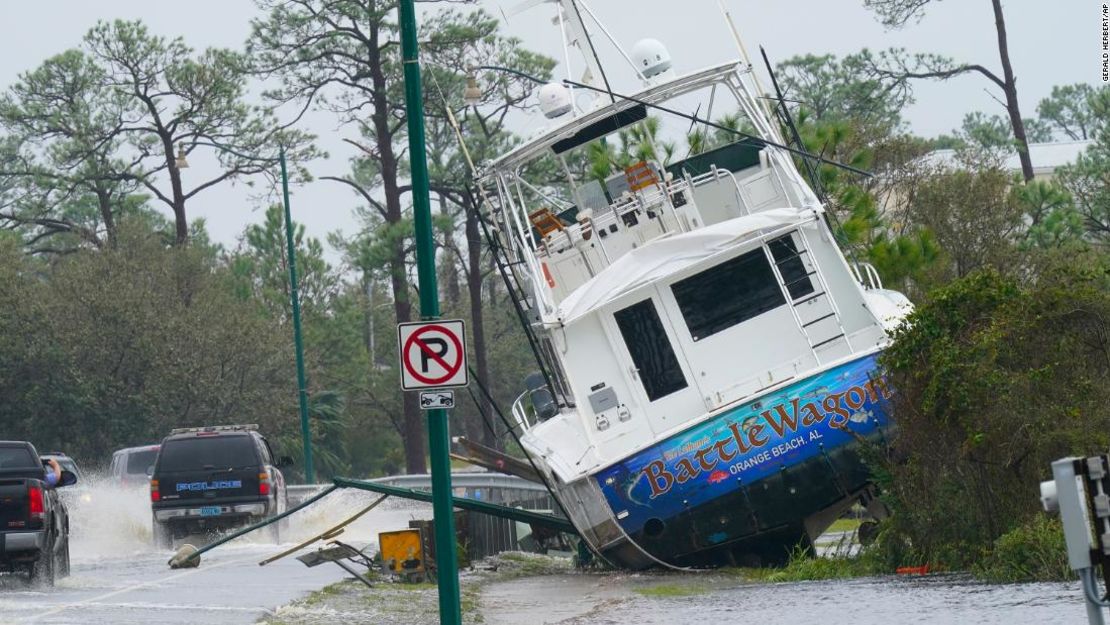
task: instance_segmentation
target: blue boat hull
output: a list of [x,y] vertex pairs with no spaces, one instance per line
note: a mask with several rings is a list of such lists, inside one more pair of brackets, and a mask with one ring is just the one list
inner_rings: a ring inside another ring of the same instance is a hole
[[859,497],[872,480],[859,451],[868,441],[883,443],[889,423],[887,405],[891,392],[877,368],[877,352],[810,376],[715,416],[599,472],[594,478],[618,526],[631,541],[613,545],[604,555],[615,563],[640,568],[653,561],[673,566],[704,566],[766,563],[783,560],[794,546],[807,540],[806,520]]

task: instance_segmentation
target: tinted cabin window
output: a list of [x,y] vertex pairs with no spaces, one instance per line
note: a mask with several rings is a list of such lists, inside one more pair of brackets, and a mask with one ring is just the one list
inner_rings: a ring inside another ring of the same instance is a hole
[[759,248],[671,285],[673,293],[694,341],[698,341],[784,304],[785,298],[776,280],[763,249]]
[[247,468],[251,466],[257,466],[259,462],[253,441],[247,435],[232,435],[228,436],[185,438],[168,441],[162,446],[158,464],[158,472],[165,472],[199,470],[205,469],[216,470]]
[[653,401],[686,387],[687,383],[653,303],[650,298],[616,312],[614,316],[649,400]]
[[34,468],[39,464],[26,447],[20,446],[18,447],[0,447],[0,469],[29,468]]
[[791,236],[789,234],[767,243],[769,248],[776,262],[785,284],[793,300],[797,300],[814,292],[813,285],[805,265]]
[[159,451],[155,449],[150,449],[131,453],[128,457],[126,473],[131,474],[146,474],[147,468],[154,465]]

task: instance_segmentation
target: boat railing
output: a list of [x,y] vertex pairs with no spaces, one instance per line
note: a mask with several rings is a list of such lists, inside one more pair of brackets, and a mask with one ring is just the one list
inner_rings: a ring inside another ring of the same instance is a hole
[[[666,212],[675,218],[677,227],[681,230],[682,226],[673,211],[673,204],[670,199],[690,188],[689,182],[683,178],[654,185],[648,190],[619,197],[610,204],[608,209],[592,218],[596,228],[601,228],[620,221],[629,213],[669,208]],[[568,228],[549,234],[544,246],[537,249],[537,254],[542,256],[552,250],[565,249],[573,245],[576,239],[568,230],[577,226],[572,223]],[[670,233],[672,228],[664,220],[663,225],[665,233]]]
[[613,211],[618,217],[637,209],[648,209],[668,203],[668,197],[672,197],[678,193],[686,190],[688,186],[685,179],[676,179],[660,184],[653,185],[647,189],[631,196],[618,198],[611,204]]
[[744,199],[742,190],[734,173],[726,169],[723,170],[713,166],[713,173],[715,177],[719,177],[719,172],[724,171],[731,180],[735,189],[738,205],[741,210],[741,215],[750,215],[751,211],[748,203]]
[[876,269],[871,263],[863,262],[858,262],[851,265],[854,274],[858,282],[867,290],[882,289],[883,287],[881,279]]
[[515,421],[522,431],[526,431],[531,428],[533,424],[529,418],[527,412],[527,408],[525,404],[525,400],[529,395],[529,391],[526,390],[520,394],[512,404],[511,411]]

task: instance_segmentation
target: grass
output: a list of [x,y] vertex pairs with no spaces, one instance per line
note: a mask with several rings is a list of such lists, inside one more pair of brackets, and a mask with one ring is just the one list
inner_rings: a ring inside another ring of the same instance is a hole
[[341,593],[347,581],[342,581],[331,584],[309,594],[304,600],[305,605],[317,605],[325,601],[328,597],[335,596]]
[[832,532],[847,532],[857,530],[861,523],[860,519],[840,518],[835,521],[826,531],[827,533]]
[[751,581],[768,582],[773,583],[851,578],[886,574],[890,572],[873,549],[865,549],[857,555],[838,555],[822,557],[813,557],[799,546],[790,555],[788,562],[781,567],[730,569],[733,573]]
[[429,590],[438,588],[437,583],[427,582],[410,583],[397,581],[399,582],[392,582],[389,587],[399,590],[406,591],[418,591]]
[[462,589],[460,600],[460,607],[462,615],[469,621],[475,623],[481,623],[485,621],[479,611],[480,607],[480,601],[481,585],[475,585],[464,585]]
[[673,598],[691,596],[702,594],[709,590],[703,586],[697,585],[661,584],[635,589],[637,593],[649,598]]
[[521,552],[504,552],[491,558],[498,563],[498,579],[504,579],[514,577],[564,573],[572,570],[569,560],[536,554]]
[[[293,611],[260,619],[265,625],[304,625],[317,622],[311,614],[325,608],[335,611],[338,615],[336,622],[369,622],[402,623],[425,622],[437,611],[437,586],[434,582],[408,583],[388,581],[383,576],[373,575],[374,586],[371,590],[354,580],[347,580],[327,586],[290,605]],[[571,559],[517,552],[506,552],[485,560],[482,568],[470,572],[460,577],[460,607],[466,623],[482,623],[480,600],[482,589],[488,583],[528,576],[562,574],[572,570]]]

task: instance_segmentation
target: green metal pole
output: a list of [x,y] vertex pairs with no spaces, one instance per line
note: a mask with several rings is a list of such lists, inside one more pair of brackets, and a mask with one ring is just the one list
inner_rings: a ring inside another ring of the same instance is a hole
[[[439,315],[439,308],[425,143],[422,94],[414,0],[400,0],[399,9],[407,120],[408,125],[418,278],[421,312],[423,319],[436,319]],[[440,620],[441,625],[461,625],[461,615],[452,496],[449,450],[449,435],[446,410],[441,409],[427,410],[432,485]]]
[[282,183],[285,225],[290,283],[290,293],[293,323],[300,417],[301,421],[305,475],[306,482],[310,484],[315,483],[315,478],[308,413],[306,382],[301,325],[301,319],[295,258],[294,234],[291,216],[288,178],[284,147],[280,147],[279,155],[280,169]]

